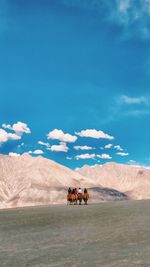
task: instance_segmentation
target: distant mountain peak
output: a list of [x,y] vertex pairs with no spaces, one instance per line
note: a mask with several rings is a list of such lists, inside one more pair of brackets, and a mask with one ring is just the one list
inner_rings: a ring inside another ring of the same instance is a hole
[[98,185],[96,186],[100,185],[103,187],[110,188],[123,192],[130,192],[130,197],[137,199],[146,198],[150,198],[150,173],[146,167],[145,168],[140,166],[133,166],[114,162],[110,162],[104,164],[100,166],[82,166],[84,167],[78,169],[77,172],[93,180]]

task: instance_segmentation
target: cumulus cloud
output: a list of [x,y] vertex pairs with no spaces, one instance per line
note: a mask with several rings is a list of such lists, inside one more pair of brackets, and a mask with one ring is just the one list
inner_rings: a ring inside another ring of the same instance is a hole
[[112,144],[108,144],[104,146],[104,149],[108,149],[112,148],[113,145]]
[[114,139],[114,137],[107,134],[100,130],[99,131],[94,129],[89,129],[85,130],[80,131],[82,132],[77,132],[75,133],[81,137],[86,137],[100,139],[110,139],[110,140]]
[[94,159],[96,155],[94,154],[89,154],[88,153],[84,154],[76,155],[75,157],[77,160],[82,159]]
[[22,138],[18,135],[13,133],[7,133],[4,129],[0,129],[0,144],[2,144],[10,140],[19,140]]
[[20,154],[12,152],[9,152],[9,156],[15,157],[19,157],[20,155]]
[[124,149],[119,145],[115,145],[114,148],[119,151],[123,151]]
[[13,133],[7,133],[8,139],[9,140],[20,140],[22,138],[18,135]]
[[54,152],[68,152],[69,149],[66,143],[64,142],[60,142],[60,144],[58,145],[54,145],[50,146],[50,144],[45,142],[39,141],[38,140],[38,144],[45,146],[47,150]]
[[61,130],[55,129],[54,130],[48,133],[47,138],[50,139],[57,140],[68,143],[74,143],[77,139],[77,137],[72,135],[68,133],[65,133]]
[[4,129],[11,129],[11,125],[9,124],[7,124],[3,123],[2,126]]
[[[31,133],[30,129],[28,128],[27,124],[20,122],[18,122],[12,125],[12,126],[9,124],[5,124],[5,123],[2,125],[3,129],[0,129],[0,144],[2,144],[10,140],[20,140],[22,136],[23,133],[27,133],[25,134]],[[6,129],[13,131],[14,131],[14,133],[10,132],[7,132]]]
[[130,155],[128,154],[130,153],[118,152],[115,154],[122,156],[122,157]]
[[12,125],[12,126],[9,124],[5,124],[5,123],[1,126],[5,129],[7,129],[12,130],[19,135],[22,135],[23,133],[30,134],[31,132],[31,131],[26,123],[25,123],[18,121],[18,122]]
[[31,153],[36,155],[43,154],[45,153],[41,150],[39,149],[36,150],[27,152],[30,154]]
[[121,95],[123,96],[119,96],[121,97],[119,98],[121,103],[132,105],[133,104],[144,104],[148,103],[148,99],[147,98],[143,96],[137,97],[130,97],[125,95]]
[[69,149],[67,145],[65,144],[67,143],[62,142],[58,145],[53,145],[46,149],[53,152],[68,152]]
[[112,157],[110,155],[106,154],[99,155],[97,154],[92,153],[94,154],[89,154],[87,153],[85,154],[76,155],[75,157],[77,160],[80,159],[94,159],[98,158],[105,159],[112,159]]
[[112,157],[108,154],[102,154],[100,155],[95,155],[99,158],[104,159],[112,159]]
[[74,146],[74,149],[77,150],[93,150],[95,148],[88,146]]

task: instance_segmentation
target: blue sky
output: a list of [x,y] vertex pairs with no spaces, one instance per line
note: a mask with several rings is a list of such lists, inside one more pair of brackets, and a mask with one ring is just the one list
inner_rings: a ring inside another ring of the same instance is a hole
[[88,164],[93,165],[113,161],[125,163],[150,165],[149,139],[150,133],[150,95],[149,91],[150,83],[150,0],[139,0],[135,1],[129,0],[89,0],[38,0],[34,1],[16,0],[1,0],[0,5],[0,91],[1,95],[0,112],[0,153],[5,154],[13,153],[20,154],[27,152],[37,155],[42,152],[44,156],[73,168]]

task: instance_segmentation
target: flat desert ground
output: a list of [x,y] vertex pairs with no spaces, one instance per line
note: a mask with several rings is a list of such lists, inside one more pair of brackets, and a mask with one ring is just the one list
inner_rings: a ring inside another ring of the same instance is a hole
[[74,267],[78,266],[82,267],[86,266],[93,267],[129,267],[150,266],[150,200],[145,201],[131,201],[113,202],[84,206],[60,206],[38,207],[13,209],[0,211],[0,266],[24,267],[25,266],[44,267],[48,266],[53,267]]

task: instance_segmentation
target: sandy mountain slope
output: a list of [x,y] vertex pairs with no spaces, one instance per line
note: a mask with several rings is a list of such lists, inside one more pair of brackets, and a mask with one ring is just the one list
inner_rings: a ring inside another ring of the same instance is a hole
[[86,165],[81,168],[77,170],[77,172],[84,176],[85,176],[93,180],[93,182],[99,186],[110,188],[123,192],[125,192],[130,198],[135,199],[150,199],[150,172],[143,168],[137,167],[133,167],[129,165],[119,164],[115,163],[111,162],[113,163],[107,163],[103,165],[99,165],[91,167],[91,166]]
[[14,207],[36,205],[45,204],[66,203],[66,190],[68,186],[75,187],[91,187],[95,184],[91,180],[55,162],[40,156],[36,157],[33,157],[25,153],[24,155],[17,157],[5,155],[0,155],[0,207]]
[[[80,169],[81,174],[59,164],[53,161],[40,156],[36,157],[33,157],[28,154],[23,155],[18,157],[5,155],[0,155],[0,208],[7,208],[29,206],[53,204],[66,204],[67,187],[88,187],[91,198],[90,196],[90,202],[96,202],[120,200],[128,199],[128,196],[132,198],[136,198],[139,197],[139,185],[134,178],[130,185],[126,182],[129,178],[131,172],[127,172],[123,183],[118,184],[119,179],[120,176],[117,165],[113,168],[108,165],[104,167],[93,168],[87,167]],[[134,181],[135,189],[134,195],[131,186]],[[104,168],[103,177],[99,176],[100,171]],[[146,183],[143,183],[143,193],[145,189]],[[131,170],[134,174],[135,169]],[[86,176],[82,175],[83,172]],[[144,173],[145,176],[148,175]],[[148,178],[147,183],[148,185]]]

